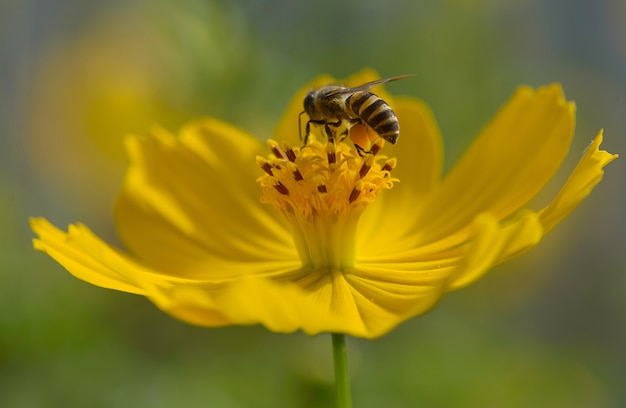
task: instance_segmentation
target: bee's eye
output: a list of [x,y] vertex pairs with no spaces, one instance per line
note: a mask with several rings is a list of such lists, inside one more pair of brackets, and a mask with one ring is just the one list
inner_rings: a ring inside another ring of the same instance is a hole
[[307,95],[304,99],[304,109],[307,113],[310,117],[312,115],[311,114],[314,109],[314,101],[313,92],[311,92],[307,94]]

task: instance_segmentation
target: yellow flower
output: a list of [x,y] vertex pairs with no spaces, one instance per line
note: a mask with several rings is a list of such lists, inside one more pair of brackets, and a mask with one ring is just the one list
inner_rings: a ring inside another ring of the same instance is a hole
[[[268,141],[269,149],[247,134],[216,119],[202,119],[184,128],[177,137],[157,128],[147,138],[131,137],[126,140],[131,164],[115,208],[116,225],[129,253],[106,244],[82,224],[70,225],[66,234],[41,218],[32,219],[36,248],[47,253],[78,278],[99,286],[146,296],[162,310],[189,323],[212,327],[240,324],[261,324],[275,332],[338,332],[366,338],[380,337],[402,322],[427,311],[447,292],[470,284],[496,264],[530,249],[583,199],[602,178],[604,166],[617,157],[599,149],[603,132],[597,135],[555,199],[538,212],[524,207],[551,179],[566,155],[574,130],[574,104],[565,100],[559,84],[537,89],[520,87],[446,176],[441,178],[442,151],[439,132],[428,106],[412,98],[394,98],[377,89],[398,115],[402,131],[398,146],[388,146],[376,155],[358,156],[349,143],[328,144],[317,128],[305,149],[298,140],[298,116],[307,87],[296,95],[277,131],[276,141]],[[365,71],[346,82],[353,86],[376,78],[374,72]],[[332,78],[322,77],[313,86],[333,82]]]

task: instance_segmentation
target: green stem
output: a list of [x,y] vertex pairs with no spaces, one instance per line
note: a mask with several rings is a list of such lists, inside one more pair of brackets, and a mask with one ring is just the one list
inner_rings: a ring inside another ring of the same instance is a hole
[[332,333],[333,356],[335,376],[337,408],[350,408],[351,406],[350,384],[349,380],[347,362],[345,339],[345,334]]

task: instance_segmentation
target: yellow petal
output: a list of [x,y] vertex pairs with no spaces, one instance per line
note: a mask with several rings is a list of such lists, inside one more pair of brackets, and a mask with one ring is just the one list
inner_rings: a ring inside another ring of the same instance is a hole
[[547,207],[537,213],[537,220],[541,225],[541,236],[537,237],[536,241],[530,240],[524,241],[525,235],[512,236],[515,240],[504,249],[496,262],[499,263],[516,256],[528,250],[538,243],[541,237],[546,234],[578,205],[582,200],[588,196],[595,185],[601,180],[604,173],[603,168],[619,156],[598,149],[603,139],[601,130],[589,147],[557,196]]
[[223,273],[264,273],[270,271],[297,268],[299,261],[290,235],[283,222],[273,208],[259,204],[259,187],[255,180],[261,173],[254,160],[256,153],[261,151],[260,144],[250,136],[216,119],[205,119],[183,129],[180,140],[160,130],[147,139],[129,138],[127,142],[131,163],[124,185],[115,207],[119,235],[131,251],[147,262],[164,270],[176,271],[179,276],[200,278],[207,275],[207,271],[217,270]]
[[602,130],[586,151],[583,157],[560,192],[551,204],[538,213],[528,210],[520,212],[513,220],[508,220],[498,227],[495,218],[482,216],[478,218],[476,235],[469,242],[470,248],[450,287],[456,289],[466,286],[477,279],[492,266],[503,261],[518,255],[538,244],[542,237],[547,233],[585,198],[602,178],[603,174],[603,167],[619,156],[598,149],[602,139]]
[[603,132],[601,130],[585,152],[583,156],[561,190],[552,202],[540,212],[540,219],[547,233],[567,215],[585,198],[589,195],[591,191],[601,180],[604,174],[603,168],[619,156],[616,154],[611,154],[605,151],[598,149],[603,139]]
[[160,308],[182,320],[204,326],[219,326],[227,324],[262,324],[275,332],[290,332],[301,330],[312,335],[324,332],[341,332],[359,337],[374,338],[386,333],[400,322],[425,311],[433,305],[443,292],[447,275],[426,273],[418,279],[413,274],[390,271],[402,282],[380,281],[370,278],[384,271],[367,268],[362,271],[327,272],[303,288],[300,284],[278,282],[251,276],[243,277],[218,290],[211,290],[197,285],[189,286],[179,285],[162,289],[150,297]]
[[453,273],[449,285],[449,290],[454,290],[469,285],[478,279],[503,258],[517,254],[537,244],[542,236],[543,230],[536,213],[529,211],[524,211],[516,219],[500,225],[496,218],[487,213],[481,214],[475,221],[471,237],[465,245],[466,250],[457,269]]
[[441,136],[431,111],[425,103],[411,98],[396,98],[394,102],[394,109],[401,123],[401,136],[396,146],[388,146],[386,153],[398,159],[398,164],[392,175],[400,180],[394,188],[385,192],[373,203],[369,206],[362,217],[359,228],[358,259],[384,258],[415,247],[414,242],[410,237],[415,235],[415,223],[425,196],[437,186],[440,180],[443,156]]
[[358,308],[362,320],[368,331],[368,338],[377,337],[389,331],[403,321],[424,313],[434,305],[441,297],[445,290],[451,268],[443,265],[447,262],[442,259],[440,263],[426,262],[415,262],[411,264],[397,263],[359,265],[357,269],[346,273],[346,281],[350,284],[352,296]]
[[[275,304],[270,298],[263,299],[263,290],[265,279],[260,277],[244,278],[234,284],[217,279],[211,280],[211,276],[225,275],[216,270],[220,264],[213,264],[211,270],[206,270],[205,280],[194,280],[177,276],[176,270],[167,272],[152,269],[135,259],[102,241],[83,225],[70,225],[68,233],[64,233],[42,218],[32,218],[31,227],[40,237],[34,240],[35,248],[46,253],[58,262],[77,278],[97,286],[146,296],[160,307],[183,320],[207,326],[220,326],[234,324],[264,323],[263,318],[264,307],[270,307]],[[236,302],[244,302],[240,310],[227,300],[234,295],[247,297],[238,297]],[[271,285],[273,292],[264,294],[278,298],[284,295]],[[276,327],[270,326],[277,331],[286,331],[280,327],[281,320],[277,317]],[[259,307],[258,318],[253,318],[248,314],[255,314],[255,307]],[[286,301],[298,303],[287,294]],[[239,264],[242,273],[246,272],[244,264]],[[296,321],[286,324],[300,324]],[[224,287],[231,288],[225,292]],[[255,288],[259,290],[255,295]]]
[[422,101],[412,98],[395,98],[393,102],[395,111],[401,124],[401,135],[397,146],[390,146],[386,153],[393,157],[397,157],[399,165],[394,169],[393,175],[403,183],[403,187],[391,190],[392,194],[410,194],[411,198],[420,199],[431,191],[440,181],[442,168],[443,154],[442,140],[440,132],[430,108]]
[[429,243],[456,234],[460,240],[464,239],[474,218],[482,212],[488,212],[498,219],[503,219],[516,211],[539,192],[560,166],[569,147],[574,127],[574,105],[565,101],[560,86],[555,84],[535,91],[525,87],[521,87],[484,130],[469,150],[446,177],[439,190],[435,192],[420,215],[416,228],[422,236],[420,242]]
[[71,225],[67,233],[58,229],[43,218],[32,218],[30,222],[31,228],[39,237],[33,241],[35,248],[46,253],[58,262],[72,274],[78,278],[97,286],[142,295],[146,293],[142,288],[132,277],[141,272],[142,267],[122,255],[115,249],[109,246],[94,236],[92,232],[82,224]]
[[[218,291],[207,291],[198,286],[180,286],[164,289],[159,293],[153,295],[152,300],[162,309],[180,319],[194,324],[213,327],[228,324],[238,324],[243,325],[262,324],[272,331],[286,333],[292,332],[300,329],[311,335],[327,331],[338,331],[350,330],[356,324],[346,319],[346,315],[329,313],[327,309],[322,309],[312,296],[294,284],[284,284],[253,276],[245,276]],[[363,328],[357,328],[354,333],[363,333]]]

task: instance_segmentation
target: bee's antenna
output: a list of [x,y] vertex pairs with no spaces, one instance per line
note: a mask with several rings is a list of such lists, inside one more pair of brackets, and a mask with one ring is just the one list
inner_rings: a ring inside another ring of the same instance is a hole
[[299,138],[301,142],[303,140],[302,135],[301,129],[302,131],[301,120],[302,114],[306,113],[304,112],[306,111],[302,111],[299,115],[298,119],[299,137]]

